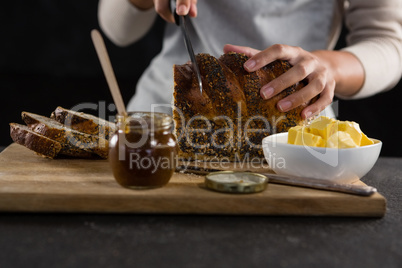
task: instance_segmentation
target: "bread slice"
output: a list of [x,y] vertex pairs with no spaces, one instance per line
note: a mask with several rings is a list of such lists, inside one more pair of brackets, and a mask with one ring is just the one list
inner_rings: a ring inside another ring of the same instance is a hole
[[42,156],[53,159],[58,155],[62,148],[62,145],[58,142],[50,139],[31,130],[27,126],[14,123],[10,123],[10,135],[14,142],[24,146]]
[[109,137],[115,132],[116,128],[115,124],[111,122],[92,115],[63,108],[59,106],[51,113],[51,118],[68,127],[75,130],[88,134],[93,135],[97,135],[104,138],[104,139],[109,140]]
[[63,154],[79,157],[89,157],[93,153],[103,158],[107,158],[108,154],[108,141],[101,137],[87,134],[71,129],[52,119],[41,115],[27,112],[22,112],[22,118],[31,130],[44,136],[61,143],[63,147]]

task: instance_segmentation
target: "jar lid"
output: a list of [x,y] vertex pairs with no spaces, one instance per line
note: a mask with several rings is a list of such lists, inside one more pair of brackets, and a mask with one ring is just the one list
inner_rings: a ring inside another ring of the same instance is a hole
[[256,173],[249,172],[229,171],[210,172],[205,178],[205,184],[207,188],[217,191],[221,192],[232,193],[255,193],[260,192],[266,189],[268,181],[268,178],[264,175]]

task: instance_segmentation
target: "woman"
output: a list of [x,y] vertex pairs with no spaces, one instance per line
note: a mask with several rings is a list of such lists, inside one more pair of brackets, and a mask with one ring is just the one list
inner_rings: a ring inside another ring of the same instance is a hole
[[[192,16],[189,28],[195,53],[205,52],[215,56],[231,51],[244,53],[251,57],[245,64],[245,70],[254,71],[277,59],[288,60],[294,67],[290,70],[261,88],[261,97],[268,99],[295,83],[307,78],[308,85],[298,92],[290,95],[278,102],[278,110],[287,111],[319,95],[319,99],[302,111],[303,119],[318,114],[331,104],[334,96],[345,99],[354,99],[367,97],[392,88],[400,79],[402,72],[402,0],[324,0],[320,1],[308,0],[262,0],[244,1],[222,0],[177,0],[177,14]],[[99,21],[104,33],[116,44],[122,46],[128,45],[140,39],[151,27],[158,14],[168,22],[174,22],[169,7],[169,0],[101,0],[99,6]],[[172,64],[182,64],[189,60],[180,30],[174,23],[168,23],[165,30],[162,50],[153,60],[137,84],[136,94],[128,105],[128,110],[150,110],[152,104],[162,104],[169,108],[172,97]],[[344,19],[349,30],[348,46],[338,51],[333,51]],[[168,108],[161,111],[169,112]]]

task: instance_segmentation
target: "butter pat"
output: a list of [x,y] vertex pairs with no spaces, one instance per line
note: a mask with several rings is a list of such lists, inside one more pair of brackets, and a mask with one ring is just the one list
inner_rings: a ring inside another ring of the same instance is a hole
[[302,130],[298,131],[297,134],[294,144],[297,145],[301,145],[317,147],[323,147],[324,144],[321,136],[315,135],[311,133],[306,132]]
[[338,123],[339,127],[338,126],[339,131],[342,131],[348,133],[353,140],[356,145],[359,146],[360,146],[362,138],[362,133],[358,124],[354,122],[347,121],[343,121]]
[[354,140],[350,134],[346,132],[342,131],[338,131],[330,136],[327,141],[326,143],[326,147],[331,148],[354,148],[359,146],[360,145],[356,144]]
[[325,140],[334,133],[338,130],[336,124],[336,120],[323,116],[321,116],[315,120],[309,125],[309,129],[312,134],[321,136],[324,140]]
[[373,144],[374,142],[365,135],[361,130],[358,123],[350,121],[341,121],[322,116],[310,122],[312,123],[307,126],[298,126],[290,128],[288,134],[288,143],[291,144],[317,147],[340,148],[353,148]]
[[362,134],[362,138],[360,146],[364,146],[374,144],[374,141],[369,138],[363,133]]
[[290,128],[288,132],[288,143],[293,144],[295,144],[295,142],[297,135],[299,131],[302,131],[303,126],[296,126],[291,128]]

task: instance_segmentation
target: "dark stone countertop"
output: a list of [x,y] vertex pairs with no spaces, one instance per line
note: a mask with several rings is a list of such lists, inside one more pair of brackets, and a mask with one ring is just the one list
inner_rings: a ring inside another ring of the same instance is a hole
[[363,181],[377,188],[387,198],[387,212],[383,218],[297,217],[237,216],[222,216],[110,214],[60,214],[0,213],[0,267],[388,267],[400,267],[402,259],[402,159],[381,157]]

